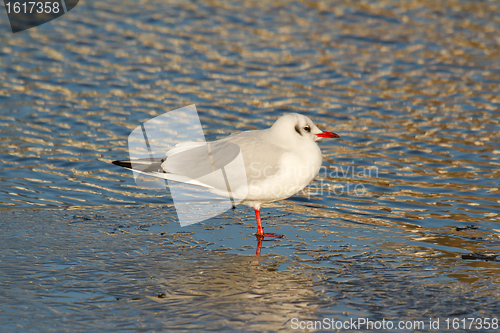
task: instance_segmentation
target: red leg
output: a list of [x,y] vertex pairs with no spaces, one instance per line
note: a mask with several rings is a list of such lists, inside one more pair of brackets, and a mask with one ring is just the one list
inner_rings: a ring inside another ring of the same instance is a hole
[[261,221],[260,210],[261,209],[254,208],[256,216],[258,228],[256,235],[258,239],[262,239],[265,237],[274,237],[281,238],[285,236],[283,235],[279,235],[271,233],[269,234],[264,233]]
[[257,235],[262,235],[264,234],[262,224],[261,222],[260,209],[254,208],[256,216],[258,228]]
[[261,254],[262,243],[262,239],[263,237],[261,238],[257,238],[258,240],[256,251],[256,256],[260,256]]

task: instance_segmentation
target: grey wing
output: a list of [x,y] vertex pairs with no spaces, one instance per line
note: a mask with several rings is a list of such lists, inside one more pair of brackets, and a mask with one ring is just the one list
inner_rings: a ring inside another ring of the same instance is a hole
[[167,152],[166,157],[160,158],[159,157],[118,161],[113,161],[114,164],[130,169],[137,173],[158,178],[210,188],[214,188],[224,190],[228,188],[225,182],[215,171],[224,168],[225,175],[230,175],[234,178],[245,178],[245,171],[242,163],[232,163],[240,153],[240,149],[238,145],[233,143],[222,141],[209,142],[211,143],[199,142],[189,142],[180,144]]
[[[221,169],[235,186],[231,188],[245,187],[246,181],[261,181],[280,172],[280,160],[287,151],[264,139],[264,131],[252,131],[235,134],[223,139],[209,143],[199,142],[189,142],[180,144],[167,152],[165,158],[150,160],[115,161],[114,163],[131,169],[137,172],[155,177],[211,188],[226,189],[226,184],[213,172]],[[237,158],[240,153],[243,160],[240,164]]]
[[166,159],[161,166],[164,172],[187,177],[192,179],[196,179],[207,175],[226,166],[237,157],[240,152],[240,148],[237,144],[221,141],[216,141],[209,143],[198,143],[191,145],[185,145],[175,148],[168,152]]
[[260,181],[272,176],[281,171],[281,165],[280,161],[286,152],[288,151],[271,143],[270,141],[263,139],[262,131],[249,131],[230,136],[222,140],[238,145],[241,151],[244,161],[246,172],[247,181]]

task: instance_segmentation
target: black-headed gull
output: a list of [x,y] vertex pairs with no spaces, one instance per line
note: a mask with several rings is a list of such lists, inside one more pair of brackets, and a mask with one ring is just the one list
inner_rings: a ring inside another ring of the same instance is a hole
[[[233,159],[235,154],[241,152],[244,163],[244,172],[239,175],[246,175],[246,181],[244,185],[232,190],[231,196],[239,197],[243,195],[241,203],[253,207],[255,211],[258,228],[256,235],[259,240],[265,237],[283,237],[283,235],[265,234],[261,223],[260,210],[262,205],[271,202],[285,199],[297,193],[309,184],[316,176],[321,168],[322,160],[322,154],[317,142],[322,138],[339,138],[338,134],[319,130],[309,117],[295,113],[290,113],[282,116],[269,129],[240,132],[210,143],[190,142],[178,145],[166,153],[166,158],[146,169],[142,168],[140,172],[157,177],[207,188],[213,193],[228,194],[226,186],[211,182],[210,177],[202,177],[215,169],[221,168]],[[137,171],[132,160],[125,161],[113,161],[114,164]],[[224,172],[231,173],[230,168]]]

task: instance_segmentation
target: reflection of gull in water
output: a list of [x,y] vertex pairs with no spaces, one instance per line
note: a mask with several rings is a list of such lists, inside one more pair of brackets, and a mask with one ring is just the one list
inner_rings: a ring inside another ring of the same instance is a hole
[[[318,173],[322,162],[322,153],[316,142],[322,138],[338,138],[338,134],[320,131],[308,117],[294,113],[281,116],[271,128],[263,130],[245,131],[211,143],[189,142],[178,145],[167,152],[166,157],[153,163],[149,160],[144,160],[145,168],[140,161],[114,161],[113,163],[145,174],[182,183],[204,187],[217,194],[230,196],[255,209],[258,228],[256,236],[261,239],[266,236],[275,237],[282,237],[282,235],[268,234],[264,233],[260,216],[260,209],[263,204],[288,198],[301,190],[311,182]],[[214,177],[215,171],[221,170],[224,177]],[[241,151],[242,164],[234,162]]]
[[[322,295],[315,290],[312,276],[318,277],[306,269],[299,271],[283,271],[283,267],[291,264],[288,258],[265,258],[256,266],[253,257],[225,253],[201,254],[192,249],[189,254],[183,254],[182,263],[176,264],[169,259],[164,261],[158,260],[148,273],[152,278],[149,284],[155,287],[146,288],[144,297],[158,304],[158,308],[169,309],[169,315],[174,318],[168,324],[174,323],[185,329],[211,330],[226,331],[277,331],[290,326],[289,322],[291,318],[308,318],[313,316]],[[156,305],[147,304],[152,308]]]

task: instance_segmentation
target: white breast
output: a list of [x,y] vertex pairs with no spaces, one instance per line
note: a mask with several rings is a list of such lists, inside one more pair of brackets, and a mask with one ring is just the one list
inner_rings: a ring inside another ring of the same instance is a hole
[[[263,161],[258,170],[256,164],[250,164],[250,170],[247,170],[248,192],[247,197],[243,203],[251,205],[285,199],[297,193],[309,184],[315,177],[318,173],[322,162],[322,154],[317,144],[313,142],[308,143],[284,152],[280,152],[279,155],[271,155],[269,161]],[[262,176],[266,177],[257,177],[257,175]]]

